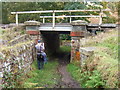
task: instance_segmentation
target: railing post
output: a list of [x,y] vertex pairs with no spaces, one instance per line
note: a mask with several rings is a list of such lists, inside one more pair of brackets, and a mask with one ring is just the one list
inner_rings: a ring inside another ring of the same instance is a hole
[[71,11],[70,13],[70,24],[71,22]]
[[103,24],[102,23],[102,17],[103,11],[100,10],[100,16],[99,25]]
[[43,23],[45,23],[45,19],[43,15]]
[[18,25],[18,14],[16,14],[16,25]]
[[100,9],[100,13],[99,24],[99,29],[101,32],[101,30],[102,18],[103,11]]
[[55,26],[55,12],[53,10],[53,30]]

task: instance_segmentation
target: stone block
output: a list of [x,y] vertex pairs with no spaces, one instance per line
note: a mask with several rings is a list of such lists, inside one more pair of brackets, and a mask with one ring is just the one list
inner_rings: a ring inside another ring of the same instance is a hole
[[82,65],[84,61],[88,59],[92,56],[94,55],[94,50],[97,48],[93,47],[82,47],[79,49],[80,53],[80,59],[81,57],[80,61],[81,65]]
[[81,47],[79,51],[82,53],[80,54],[83,54],[87,56],[89,56],[93,55],[95,48],[96,47]]
[[81,20],[74,20],[76,21],[72,21],[71,24],[74,25],[85,25],[89,24],[85,21]]
[[39,35],[39,31],[32,30],[28,30],[27,33],[31,35]]
[[32,26],[30,25],[35,26],[39,25],[38,26],[41,24],[39,23],[41,22],[35,21],[25,21],[24,24],[28,26]]

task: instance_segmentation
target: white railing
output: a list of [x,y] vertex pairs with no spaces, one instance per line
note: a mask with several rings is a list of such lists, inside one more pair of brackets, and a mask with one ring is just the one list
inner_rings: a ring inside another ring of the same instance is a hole
[[[70,12],[68,13],[75,12],[92,12],[90,11],[100,12],[99,16],[92,16],[94,15],[89,16],[85,15],[87,16],[61,16],[64,17],[70,17],[70,23],[71,21],[71,17],[99,17],[100,19],[99,24],[103,23],[102,22],[102,17],[103,11],[111,11],[108,9],[101,9],[103,10],[100,9],[96,10],[53,10],[39,11],[29,11],[15,12],[11,12],[11,14],[15,14],[16,16],[16,23],[18,26],[18,15],[20,14],[24,14],[37,13],[52,13],[53,15],[48,17],[51,18],[52,16],[53,22],[52,21],[53,25],[53,29],[55,25],[55,18],[58,17],[62,17],[60,16],[55,16],[55,13],[64,12]],[[44,21],[46,20],[43,19],[43,23],[46,23]]]
[[[71,22],[71,18],[74,17],[84,17],[91,18],[89,17],[99,18],[102,16],[98,15],[78,15],[72,16],[74,15],[68,16],[62,15],[64,16],[55,16],[55,18],[64,18],[64,17],[68,18],[69,16],[70,20],[70,24]],[[41,16],[39,17],[43,19],[43,23],[45,23],[45,18],[53,18],[53,16]],[[105,17],[107,16],[103,16],[101,17]]]

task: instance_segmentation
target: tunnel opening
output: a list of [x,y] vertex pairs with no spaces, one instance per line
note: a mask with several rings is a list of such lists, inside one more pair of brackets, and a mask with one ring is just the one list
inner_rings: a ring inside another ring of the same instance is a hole
[[41,34],[43,41],[45,44],[46,51],[45,51],[50,59],[50,60],[54,60],[54,58],[58,58],[60,62],[69,63],[70,62],[71,52],[71,41],[70,32],[64,31],[63,33],[62,31],[60,32],[56,31],[58,32],[54,31],[51,32],[47,31],[41,31]]

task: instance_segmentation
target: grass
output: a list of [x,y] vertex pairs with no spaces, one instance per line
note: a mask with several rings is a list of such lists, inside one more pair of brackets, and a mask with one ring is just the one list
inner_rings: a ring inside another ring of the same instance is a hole
[[[28,88],[47,88],[45,87],[49,88],[53,88],[56,84],[58,84],[59,79],[60,81],[60,76],[57,71],[58,64],[57,60],[55,61],[56,60],[52,61],[51,61],[44,65],[44,69],[42,70],[38,70],[37,66],[37,62],[35,60],[32,65],[32,70],[25,76],[27,77],[22,78],[22,81],[24,81],[22,85],[21,86],[21,87]],[[62,53],[65,52],[70,52],[70,50],[71,48],[67,46],[62,46],[60,49],[60,50]],[[25,78],[25,82],[24,80]]]
[[80,72],[80,67],[72,63],[68,64],[67,67],[68,72],[70,72],[70,73],[74,79],[78,81],[79,82],[80,82],[79,78],[80,80],[79,76]]
[[49,88],[53,88],[54,85],[57,84],[60,77],[57,71],[58,62],[56,61],[52,62],[48,62],[48,63],[44,65],[44,69],[42,70],[38,70],[37,67],[37,63],[35,60],[34,63],[32,65],[32,71],[30,71],[27,75],[28,78],[26,78],[24,83],[23,83],[22,87],[27,88],[45,88],[45,87]]
[[117,59],[118,57],[118,37],[112,37],[108,39],[101,43],[96,44],[95,46],[105,48],[104,53],[105,53],[111,56],[111,58]]
[[79,66],[74,63],[70,63],[72,64],[68,64],[67,67],[68,72],[70,72],[70,73],[75,80],[79,82],[81,87],[84,88],[102,88],[105,84],[103,80],[102,81],[101,76],[97,70],[96,72],[96,70],[91,72],[89,71],[82,71],[82,70]]
[[[90,46],[98,48],[95,51],[94,58],[92,60],[88,61],[88,59],[86,62],[87,66],[89,69],[90,71],[93,67],[96,73],[94,73],[90,76],[85,74],[85,71],[81,73],[82,69],[80,69],[80,67],[75,64],[69,64],[67,67],[69,72],[70,72],[74,79],[81,83],[82,87],[92,87],[92,88],[97,85],[99,85],[105,88],[114,88],[118,87],[119,84],[118,79],[119,78],[118,75],[118,38],[117,33],[118,35],[117,31],[112,31],[108,33],[101,34],[102,36],[99,35],[98,38],[96,35],[94,39],[92,38],[88,40],[88,44],[86,41],[86,44],[82,47],[87,47],[85,46],[92,47]],[[97,82],[94,80],[98,80]],[[92,80],[89,79],[93,78],[92,79]],[[89,78],[90,77],[92,78]]]
[[118,79],[118,57],[117,59],[118,55],[117,53],[115,54],[114,52],[118,51],[116,50],[110,50],[113,52],[108,51],[111,49],[109,48],[108,47],[106,51],[105,48],[101,47],[103,48],[99,48],[99,50],[97,50],[95,55],[100,57],[99,60],[100,58],[99,63],[97,59],[95,61],[97,64],[96,69],[101,73],[102,77],[102,78],[107,80],[105,87],[108,88],[114,88],[118,87],[118,82],[119,84]]
[[60,52],[70,52],[71,51],[71,47],[69,46],[61,46],[60,48]]

